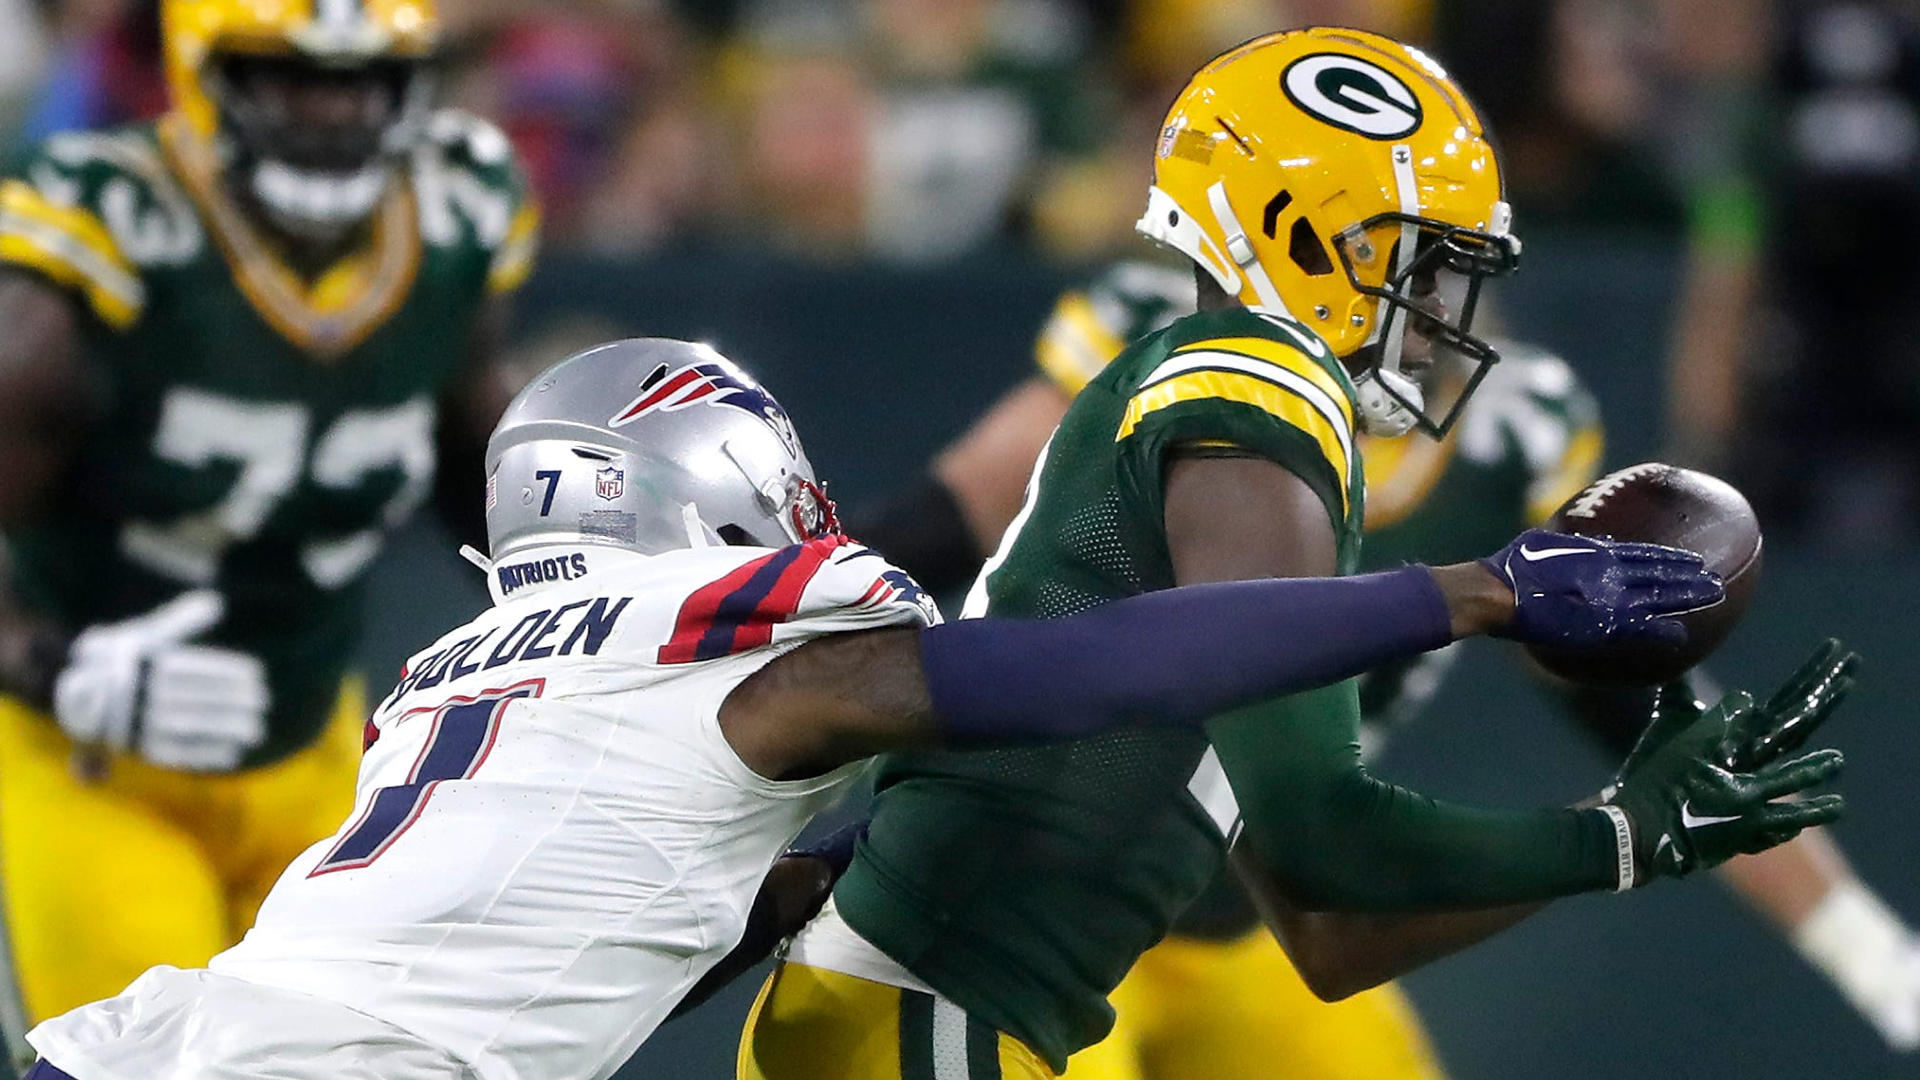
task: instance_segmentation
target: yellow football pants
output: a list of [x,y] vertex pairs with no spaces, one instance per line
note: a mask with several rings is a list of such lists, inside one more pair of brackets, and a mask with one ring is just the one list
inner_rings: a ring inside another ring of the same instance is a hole
[[1372,1080],[1443,1080],[1443,1073],[1412,1008],[1391,984],[1329,1005],[1308,990],[1275,940],[1263,929],[1228,943],[1174,937],[1146,952],[1109,998],[1118,1016],[1108,1039],[1073,1056],[1063,1080]]
[[73,746],[51,719],[10,698],[0,697],[0,878],[19,985],[29,1017],[36,1021],[117,993],[153,964],[198,967],[242,936],[280,872],[303,848],[335,831],[352,809],[365,709],[365,690],[357,679],[344,682],[331,725],[316,744],[270,767],[228,775],[197,775],[159,769],[130,756],[116,756],[97,782],[80,779],[72,764]]
[[957,1005],[937,997],[807,965],[783,962],[770,974],[745,1024],[739,1051],[736,1080],[1055,1080],[1055,1074],[1024,1044],[969,1017]]

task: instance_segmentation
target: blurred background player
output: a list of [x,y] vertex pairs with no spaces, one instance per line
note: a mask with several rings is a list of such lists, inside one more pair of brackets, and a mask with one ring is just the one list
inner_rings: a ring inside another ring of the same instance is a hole
[[[1353,432],[1398,436],[1418,425],[1444,437],[1459,413],[1418,387],[1435,342],[1450,344],[1479,376],[1495,356],[1470,330],[1480,283],[1511,270],[1520,245],[1510,234],[1498,164],[1471,108],[1433,60],[1396,42],[1355,30],[1315,29],[1258,37],[1203,66],[1166,116],[1141,231],[1193,260],[1199,310],[1132,344],[1061,411],[1013,522],[967,598],[966,614],[1058,618],[1117,597],[1195,581],[1353,571],[1366,494]],[[1223,866],[1228,849],[1316,993],[1341,997],[1489,935],[1551,897],[1582,890],[1570,834],[1551,841],[1556,811],[1508,816],[1451,806],[1378,782],[1359,765],[1359,696],[1351,684],[1218,717],[1202,740],[1119,734],[1060,747],[979,755],[890,755],[878,768],[871,830],[825,912],[801,934],[762,992],[742,1039],[740,1076],[786,1080],[829,1076],[1052,1075],[1111,1026],[1106,995]],[[1478,909],[1447,916],[1348,919],[1325,912]],[[1260,1072],[1298,1065],[1261,1047]]]
[[513,389],[488,360],[508,295],[529,273],[538,224],[508,141],[484,122],[432,106],[439,18],[430,0],[331,0],[270,6],[237,0],[166,0],[162,10],[169,106],[156,123],[51,136],[0,189],[0,516],[12,565],[0,608],[0,862],[19,985],[32,1018],[113,993],[153,963],[197,965],[238,938],[286,861],[339,824],[350,806],[366,701],[350,674],[368,573],[387,535],[437,489],[466,532],[477,536],[479,464],[487,433]]

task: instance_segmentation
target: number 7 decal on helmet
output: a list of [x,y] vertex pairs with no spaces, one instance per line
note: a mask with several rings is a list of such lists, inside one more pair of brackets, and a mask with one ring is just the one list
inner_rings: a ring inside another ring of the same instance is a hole
[[472,778],[486,758],[497,737],[500,718],[511,701],[541,696],[545,679],[532,679],[504,688],[485,691],[475,696],[457,696],[438,706],[412,710],[395,719],[395,724],[417,714],[433,713],[433,725],[404,783],[377,789],[362,812],[307,877],[368,866],[382,854],[420,817],[439,781]]

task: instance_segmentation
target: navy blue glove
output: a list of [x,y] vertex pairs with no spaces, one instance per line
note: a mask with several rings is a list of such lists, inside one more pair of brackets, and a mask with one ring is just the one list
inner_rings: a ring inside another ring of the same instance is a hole
[[1623,640],[1642,640],[1675,645],[1685,642],[1686,628],[1671,616],[1708,607],[1724,600],[1724,585],[1696,553],[1654,544],[1617,542],[1531,528],[1494,555],[1479,561],[1513,590],[1517,607],[1512,621],[1495,635],[1531,644],[1581,648]]
[[857,845],[867,834],[869,822],[863,818],[846,824],[810,843],[793,847],[784,854],[783,858],[802,857],[820,859],[831,868],[833,881],[846,872],[853,858]]
[[668,1016],[669,1020],[685,1015],[773,953],[782,941],[798,932],[822,909],[837,879],[848,869],[859,841],[867,834],[868,821],[864,818],[845,825],[811,843],[790,849],[774,863],[756,896],[740,942],[689,990]]

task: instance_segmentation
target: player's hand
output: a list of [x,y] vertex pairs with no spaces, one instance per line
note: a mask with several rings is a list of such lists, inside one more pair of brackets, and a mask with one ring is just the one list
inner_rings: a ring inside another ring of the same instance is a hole
[[1513,592],[1515,607],[1511,621],[1494,634],[1530,644],[1577,648],[1598,646],[1614,641],[1638,639],[1678,644],[1685,640],[1686,629],[1670,616],[1717,604],[1724,598],[1724,585],[1696,553],[1654,544],[1617,542],[1531,528],[1494,555],[1479,561]]
[[668,1016],[670,1020],[690,1012],[769,955],[787,938],[801,931],[823,908],[836,881],[850,865],[858,842],[866,834],[868,822],[863,819],[844,826],[811,843],[788,850],[775,861],[760,886],[740,941],[689,990]]
[[1658,876],[1682,876],[1697,869],[1715,866],[1738,854],[1758,852],[1793,839],[1802,829],[1836,821],[1845,805],[1836,793],[1782,802],[1838,775],[1843,759],[1836,749],[1787,758],[1828,718],[1850,690],[1857,657],[1830,640],[1763,706],[1742,691],[1726,695],[1716,707],[1703,710],[1679,684],[1663,688],[1657,698],[1653,719],[1603,799],[1625,811],[1631,823],[1639,882]]
[[[796,883],[783,901],[779,932],[783,938],[799,932],[823,907],[834,885],[850,866],[858,843],[867,834],[868,822],[862,819],[844,825],[812,842],[791,849],[775,862],[775,871],[787,866]],[[811,893],[803,892],[797,885],[802,875],[813,884]]]
[[221,596],[210,590],[195,590],[131,619],[89,627],[75,639],[54,687],[54,713],[62,729],[82,747],[134,753],[158,766],[195,771],[221,771],[236,768],[246,753],[264,739],[269,693],[264,665],[256,657],[233,650],[187,643],[216,624],[225,610]]

